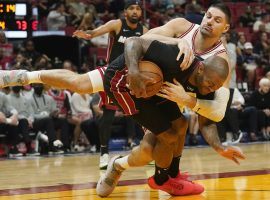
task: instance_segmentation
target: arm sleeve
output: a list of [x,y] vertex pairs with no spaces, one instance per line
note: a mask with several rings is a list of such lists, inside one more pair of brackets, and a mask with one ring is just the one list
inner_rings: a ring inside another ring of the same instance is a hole
[[230,95],[229,89],[225,88],[226,87],[222,87],[216,91],[215,94],[214,99],[212,100],[207,100],[197,99],[197,102],[195,106],[192,110],[205,117],[215,122],[218,122],[222,120],[225,114],[226,109],[229,98],[229,93]]

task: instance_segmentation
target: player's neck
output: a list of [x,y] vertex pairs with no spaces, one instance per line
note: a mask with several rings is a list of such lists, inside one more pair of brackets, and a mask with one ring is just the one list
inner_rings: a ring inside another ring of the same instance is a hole
[[189,78],[188,81],[190,84],[196,87],[197,86],[196,83],[196,76],[198,69],[198,67],[196,67]]
[[125,19],[127,24],[129,28],[134,29],[136,29],[138,24],[139,23],[132,23],[126,19]]
[[212,47],[213,47],[219,42],[220,38],[217,37],[213,38],[203,36],[200,32],[196,35],[195,39],[195,43],[194,41],[195,47],[193,48],[195,48],[197,53],[200,53],[205,51],[211,48]]

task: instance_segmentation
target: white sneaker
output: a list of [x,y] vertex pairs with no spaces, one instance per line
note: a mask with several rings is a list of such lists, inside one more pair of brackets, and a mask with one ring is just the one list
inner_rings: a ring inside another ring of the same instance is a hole
[[97,149],[96,150],[96,145],[92,145],[94,146],[91,146],[90,151],[92,153],[96,153]]
[[26,85],[28,82],[27,71],[25,70],[11,70],[13,71],[5,70],[0,70],[0,88],[6,87],[9,86],[17,86]]
[[239,135],[237,140],[231,143],[234,144],[238,144],[241,140],[243,136],[243,132],[241,131]]
[[53,143],[53,146],[60,148],[63,147],[63,143],[59,140],[55,140]]
[[117,158],[120,158],[119,154],[118,156],[115,156],[111,159],[107,169],[104,175],[100,177],[96,187],[96,193],[101,197],[106,197],[112,193],[116,186],[121,176],[122,172],[122,171],[117,170],[114,166],[114,163]]
[[109,161],[109,154],[102,154],[104,155],[100,156],[100,160],[99,167],[101,170],[107,169],[107,168]]

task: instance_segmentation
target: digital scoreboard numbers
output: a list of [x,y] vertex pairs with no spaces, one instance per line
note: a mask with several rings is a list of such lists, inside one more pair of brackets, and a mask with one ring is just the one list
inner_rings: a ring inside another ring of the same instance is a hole
[[33,31],[37,30],[38,23],[37,20],[31,20],[31,13],[32,15],[31,6],[27,2],[11,0],[7,1],[4,1],[0,0],[0,30],[4,30],[8,38],[27,38],[28,35]]

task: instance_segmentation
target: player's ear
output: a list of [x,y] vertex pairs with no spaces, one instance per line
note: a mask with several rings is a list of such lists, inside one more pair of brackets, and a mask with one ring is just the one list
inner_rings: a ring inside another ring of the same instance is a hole
[[201,62],[199,63],[198,72],[197,70],[198,74],[203,74],[204,70],[205,70],[205,66],[204,66],[203,62]]
[[230,24],[226,24],[225,29],[224,27],[223,33],[224,33],[228,32],[230,28]]

